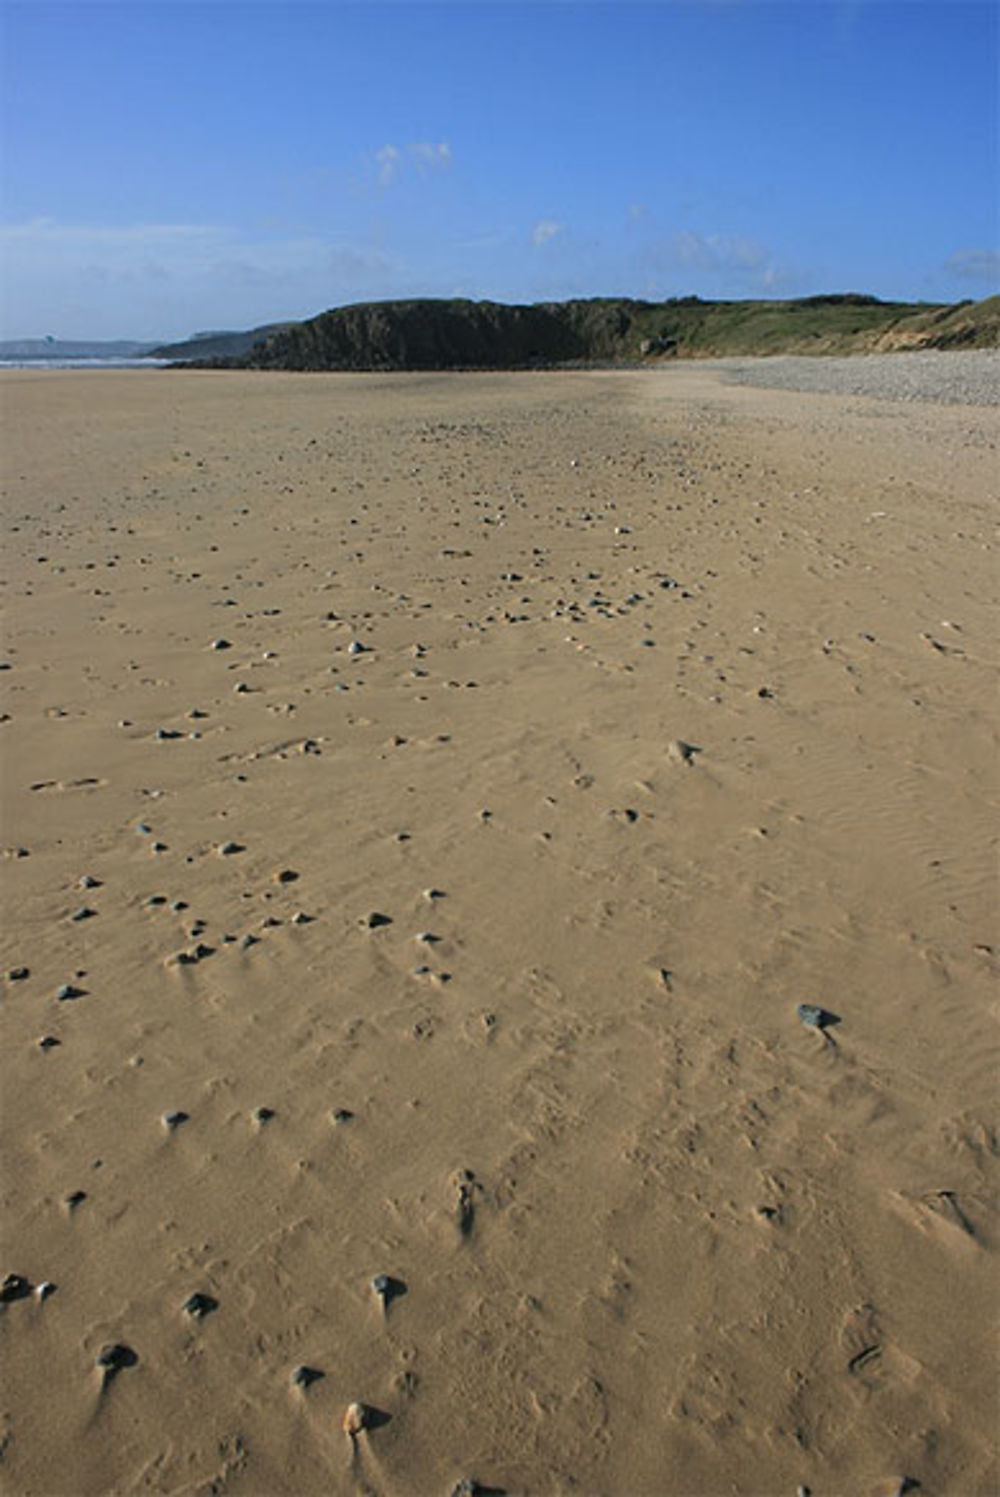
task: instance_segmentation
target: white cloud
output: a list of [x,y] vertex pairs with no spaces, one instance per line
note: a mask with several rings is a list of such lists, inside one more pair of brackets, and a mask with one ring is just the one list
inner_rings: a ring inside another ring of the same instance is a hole
[[682,231],[646,246],[644,258],[650,268],[657,272],[696,271],[713,280],[727,282],[746,291],[761,293],[777,292],[794,279],[793,273],[774,259],[766,248],[753,238],[741,235]]
[[980,248],[956,251],[945,263],[944,269],[951,275],[961,280],[995,285],[1000,283],[1000,254],[993,250]]
[[388,188],[398,179],[405,166],[410,165],[419,177],[426,177],[430,172],[444,169],[450,165],[452,157],[450,144],[445,141],[439,142],[420,141],[408,143],[401,147],[391,143],[385,143],[373,153],[376,166],[376,179],[380,187]]
[[394,145],[387,143],[378,149],[375,153],[375,159],[378,166],[377,179],[380,187],[388,187],[394,180],[398,171],[400,159],[400,152]]
[[531,236],[533,245],[541,247],[549,243],[564,231],[564,226],[552,220],[544,219],[535,223]]

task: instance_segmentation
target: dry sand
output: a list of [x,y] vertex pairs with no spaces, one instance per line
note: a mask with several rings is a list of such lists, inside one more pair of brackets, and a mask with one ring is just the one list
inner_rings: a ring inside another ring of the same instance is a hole
[[[990,501],[996,478],[997,412],[729,387],[711,367],[661,372],[429,377],[29,371],[5,375],[4,893],[4,1273],[20,1274],[0,1311],[5,1493],[445,1497],[458,1485],[512,1495],[822,1497],[995,1493],[998,1146],[990,979],[995,960]],[[840,1016],[822,1033],[798,1021],[801,1001]],[[349,1437],[341,1425],[352,1400],[368,1407],[368,1427]],[[102,1372],[94,1359],[115,1344],[133,1351]],[[369,1281],[380,1272],[395,1281],[384,1306]]]

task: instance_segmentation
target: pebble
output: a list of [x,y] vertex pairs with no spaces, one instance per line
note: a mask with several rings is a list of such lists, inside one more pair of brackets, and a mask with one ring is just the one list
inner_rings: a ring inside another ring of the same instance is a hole
[[28,1297],[31,1292],[30,1282],[22,1275],[15,1273],[8,1273],[0,1285],[0,1303],[10,1303]]
[[241,852],[245,850],[243,846],[233,841],[226,841],[219,845],[217,851],[220,856],[230,856]]
[[384,1310],[392,1294],[392,1279],[387,1275],[382,1273],[374,1275],[370,1281],[370,1286],[373,1293],[380,1302]]
[[346,1108],[337,1108],[332,1113],[332,1118],[335,1124],[341,1125],[352,1121],[354,1117],[354,1113]]
[[805,1026],[823,1030],[828,1026],[839,1022],[837,1016],[819,1006],[804,1003],[798,1005],[796,1011],[800,1020]]
[[78,886],[82,889],[93,889],[101,887],[101,880],[89,874],[85,874],[78,880]]
[[364,1430],[368,1423],[368,1411],[365,1405],[359,1402],[352,1402],[346,1409],[343,1421],[344,1432],[352,1439]]
[[72,921],[79,922],[96,917],[97,911],[89,907],[84,906],[77,909],[70,917]]
[[64,1204],[68,1211],[72,1211],[86,1200],[86,1191],[78,1190],[69,1194],[64,1200]]
[[123,1369],[135,1366],[139,1359],[134,1350],[125,1344],[121,1343],[107,1344],[100,1351],[95,1359],[95,1366],[103,1371],[107,1380]]
[[35,1288],[34,1292],[40,1303],[43,1302],[55,1292],[57,1287],[53,1282],[45,1280],[39,1283]]
[[9,970],[7,976],[9,981],[22,981],[28,978],[30,974],[30,969],[26,966],[19,966]]
[[313,1383],[324,1378],[324,1372],[301,1363],[294,1368],[289,1379],[294,1387],[307,1388]]
[[168,1131],[172,1131],[189,1119],[189,1114],[181,1110],[172,1110],[164,1113],[161,1120],[163,1125]]
[[195,1292],[189,1296],[182,1307],[185,1314],[194,1319],[202,1319],[218,1308],[218,1301],[211,1296],[200,1292]]
[[276,1114],[273,1108],[265,1106],[259,1106],[254,1108],[251,1115],[254,1122],[262,1125],[273,1119]]
[[210,648],[217,651],[224,650],[231,648],[231,644],[226,638],[217,638],[210,643]]
[[56,1001],[71,1001],[85,995],[85,991],[68,982],[60,986],[55,995]]
[[387,926],[392,923],[392,918],[378,911],[374,911],[362,920],[369,930]]
[[56,1037],[49,1035],[45,1035],[39,1039],[38,1044],[39,1048],[43,1051],[47,1051],[60,1045],[61,1041]]

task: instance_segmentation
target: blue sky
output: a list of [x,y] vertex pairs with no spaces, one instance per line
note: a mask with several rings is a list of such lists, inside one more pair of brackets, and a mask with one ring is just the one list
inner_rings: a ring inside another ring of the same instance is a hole
[[0,337],[182,337],[200,328],[249,327],[360,300],[429,295],[532,301],[586,295],[770,297],[856,289],[889,298],[951,300],[998,290],[998,10],[991,0],[661,0],[410,3],[141,0],[3,4],[3,188],[0,224],[4,271]]

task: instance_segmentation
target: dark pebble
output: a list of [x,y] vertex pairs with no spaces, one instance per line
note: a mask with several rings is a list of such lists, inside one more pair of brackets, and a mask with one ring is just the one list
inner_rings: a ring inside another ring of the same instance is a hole
[[81,1190],[77,1190],[66,1196],[64,1200],[64,1204],[69,1211],[72,1211],[86,1200],[86,1192]]
[[106,1344],[100,1351],[95,1359],[95,1366],[111,1377],[123,1369],[135,1366],[138,1362],[139,1358],[133,1349],[122,1343]]
[[39,1048],[43,1051],[47,1051],[60,1045],[61,1041],[56,1037],[49,1035],[45,1035],[39,1039],[38,1044]]
[[194,1292],[184,1303],[183,1310],[190,1318],[201,1319],[210,1314],[218,1308],[218,1301],[211,1296],[200,1292]]
[[7,975],[9,981],[22,981],[27,979],[30,975],[30,969],[26,966],[21,966],[10,969]]
[[365,918],[364,922],[368,929],[373,929],[386,926],[392,923],[391,917],[376,911],[370,914]]
[[0,1287],[0,1303],[10,1303],[28,1297],[31,1293],[31,1283],[23,1276],[16,1273],[9,1273],[4,1278]]
[[254,1122],[262,1125],[275,1117],[275,1110],[266,1106],[259,1106],[254,1108],[251,1115]]
[[57,1001],[73,1001],[85,995],[85,991],[72,984],[67,983],[61,986],[56,992],[55,996]]
[[323,1371],[304,1365],[298,1365],[292,1371],[290,1380],[294,1387],[307,1388],[313,1383],[322,1379],[324,1375]]
[[179,1126],[190,1118],[188,1114],[182,1110],[173,1110],[165,1112],[162,1116],[162,1122],[165,1128],[172,1130]]

